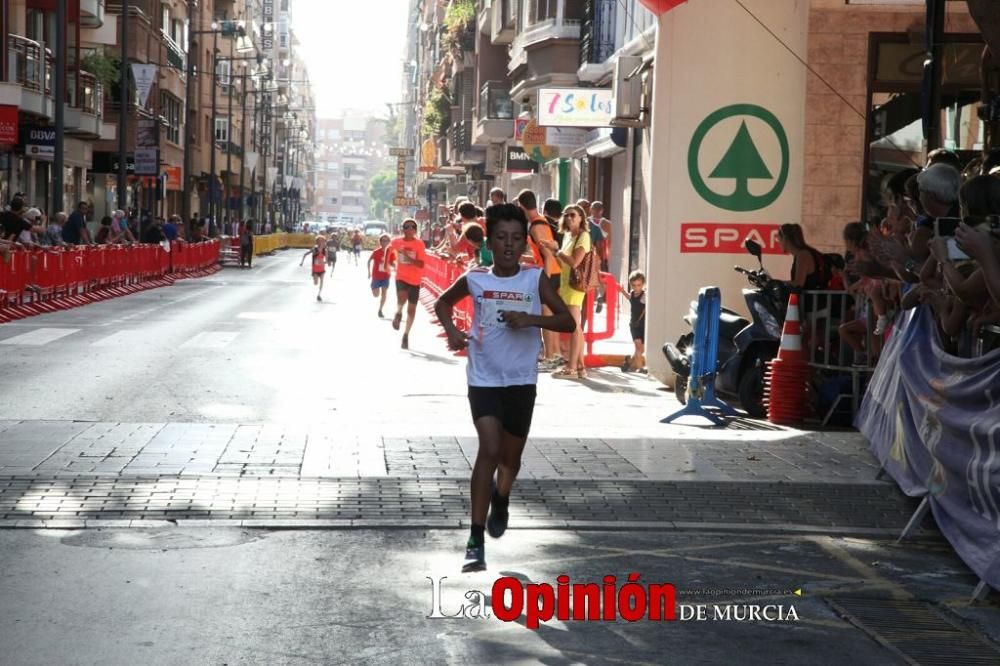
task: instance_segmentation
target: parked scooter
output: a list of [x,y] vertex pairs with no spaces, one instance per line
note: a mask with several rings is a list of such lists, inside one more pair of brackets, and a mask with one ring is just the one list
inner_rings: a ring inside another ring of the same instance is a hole
[[[762,265],[762,246],[748,238],[743,245],[749,253],[758,259],[759,268],[752,271],[739,266],[733,268],[745,276],[753,288],[741,291],[752,317],[752,322],[731,310],[722,308],[719,324],[718,361],[715,388],[719,397],[735,399],[748,415],[754,418],[765,418],[766,411],[763,399],[766,364],[777,355],[789,292],[786,283],[771,278]],[[674,392],[681,404],[686,403],[693,334],[688,332],[680,338],[676,344],[667,343],[661,348],[675,374]],[[683,319],[693,330],[697,305],[693,301],[691,311]]]

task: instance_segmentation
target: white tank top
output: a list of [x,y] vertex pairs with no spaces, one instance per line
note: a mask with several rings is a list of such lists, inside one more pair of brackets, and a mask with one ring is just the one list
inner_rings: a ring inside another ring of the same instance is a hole
[[539,266],[520,266],[519,273],[510,277],[497,277],[490,268],[474,268],[466,274],[468,287],[474,306],[472,328],[469,332],[468,361],[467,373],[469,387],[498,387],[537,384],[537,360],[542,344],[540,329],[536,327],[514,330],[508,327],[500,314],[503,310],[514,310],[536,315],[541,315],[541,302],[539,294],[539,281],[543,273]]

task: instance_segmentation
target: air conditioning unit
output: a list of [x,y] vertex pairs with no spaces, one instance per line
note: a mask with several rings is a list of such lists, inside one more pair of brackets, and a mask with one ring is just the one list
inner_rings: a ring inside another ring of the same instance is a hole
[[642,114],[642,77],[640,71],[643,60],[640,56],[627,56],[621,55],[615,63],[612,92],[613,90],[614,105],[611,125],[619,127],[643,127]]

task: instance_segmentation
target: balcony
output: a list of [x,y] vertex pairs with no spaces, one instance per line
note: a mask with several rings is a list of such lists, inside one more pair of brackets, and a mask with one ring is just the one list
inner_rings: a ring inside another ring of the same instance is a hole
[[473,144],[477,146],[484,146],[493,143],[501,143],[513,136],[513,102],[510,95],[510,83],[505,81],[489,81],[484,83],[480,91],[477,121],[473,130]]
[[103,121],[103,85],[98,82],[93,74],[82,70],[67,72],[67,107],[65,115],[66,134],[81,136],[94,139],[100,138]]
[[82,28],[95,29],[100,28],[104,25],[105,15],[105,0],[80,0],[80,25]]
[[166,58],[168,65],[174,69],[181,78],[185,78],[187,69],[186,55],[179,45],[171,38],[166,33],[162,33],[163,42],[166,47]]
[[498,0],[481,0],[479,10],[477,16],[477,28],[479,32],[485,35],[490,35],[492,24],[492,4]]
[[8,35],[8,57],[7,85],[0,87],[0,103],[18,106],[23,112],[49,118],[54,118],[54,105],[52,97],[52,80],[53,58],[47,49],[44,53],[39,43],[18,35]]
[[492,4],[491,27],[490,33],[492,43],[496,45],[501,45],[510,44],[513,40],[515,35],[517,4],[514,0],[493,0]]
[[[583,23],[582,13],[567,16],[565,12],[571,10],[575,13],[582,12],[582,3],[575,4],[563,1],[559,3],[559,10],[555,17],[540,18],[522,28],[513,40],[511,48],[509,71],[512,72],[527,64],[528,51],[540,49],[545,43],[552,42],[562,45],[580,41]],[[572,68],[574,73],[578,66],[578,44],[573,44],[574,50]],[[560,61],[558,67],[562,69],[562,54],[556,53]],[[550,55],[546,52],[542,57],[546,58]]]
[[580,55],[580,41],[583,23],[581,13],[565,16],[562,10],[582,12],[582,3],[560,2],[558,15],[537,20],[524,28],[515,38],[511,46],[508,74],[513,79],[512,96],[516,99],[521,99],[541,87],[575,86],[579,83],[578,74]]

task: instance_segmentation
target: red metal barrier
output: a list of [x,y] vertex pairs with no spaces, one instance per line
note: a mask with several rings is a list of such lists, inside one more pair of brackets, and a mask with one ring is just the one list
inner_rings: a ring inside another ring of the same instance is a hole
[[0,262],[0,323],[32,315],[55,311],[170,284],[177,278],[206,276],[218,270],[219,242],[214,240],[191,244],[174,241],[169,252],[159,245],[141,244],[126,246],[110,245],[52,249],[14,250],[8,262]]
[[593,348],[595,342],[612,338],[616,330],[618,305],[618,283],[610,273],[600,273],[600,279],[605,291],[605,307],[603,311],[603,325],[600,330],[595,330],[595,316],[596,292],[591,292],[584,303],[586,308],[583,314],[586,325],[586,330],[584,334],[586,349],[584,360],[587,367],[600,367],[606,364],[600,356],[594,354]]

